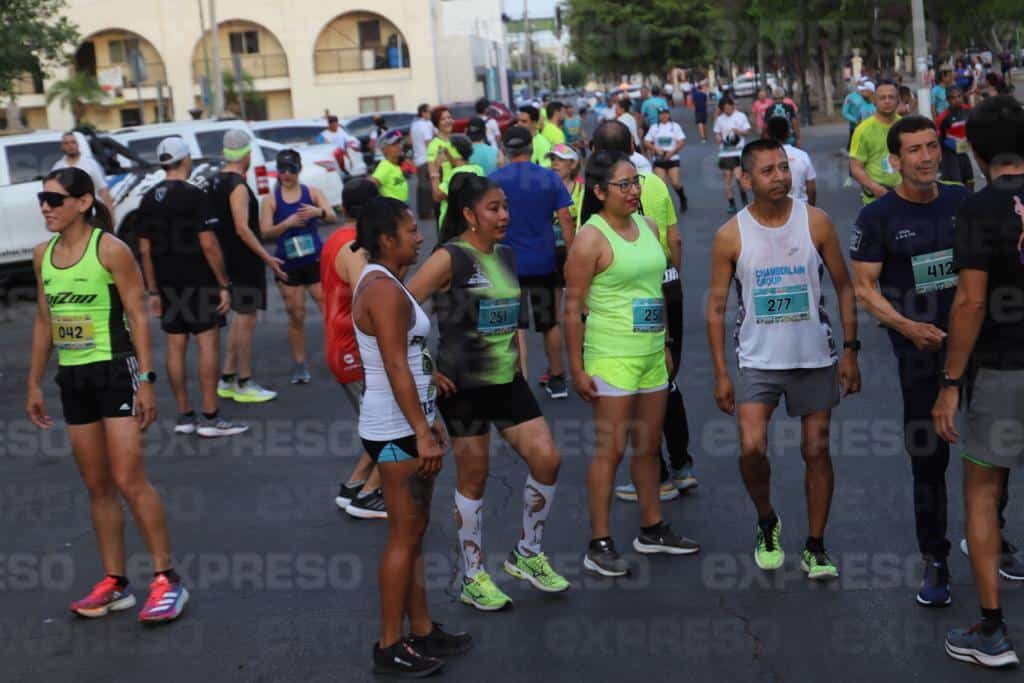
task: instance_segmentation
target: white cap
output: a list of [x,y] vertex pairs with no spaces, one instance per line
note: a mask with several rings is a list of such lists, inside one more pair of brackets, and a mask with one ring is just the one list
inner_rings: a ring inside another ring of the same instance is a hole
[[875,92],[876,88],[875,84],[871,81],[865,81],[859,85],[859,89],[864,90],[871,92]]
[[157,159],[160,164],[172,164],[182,160],[191,153],[190,149],[184,139],[179,136],[167,137],[159,143],[157,150]]

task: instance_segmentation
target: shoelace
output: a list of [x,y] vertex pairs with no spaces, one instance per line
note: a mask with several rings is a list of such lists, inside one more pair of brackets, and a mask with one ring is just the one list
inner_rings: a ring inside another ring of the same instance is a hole
[[168,581],[162,581],[158,583],[155,583],[146,602],[144,609],[145,610],[158,606],[163,599],[167,592],[171,590],[174,586]]
[[117,580],[110,577],[106,577],[95,585],[83,602],[97,599],[111,590],[117,590]]

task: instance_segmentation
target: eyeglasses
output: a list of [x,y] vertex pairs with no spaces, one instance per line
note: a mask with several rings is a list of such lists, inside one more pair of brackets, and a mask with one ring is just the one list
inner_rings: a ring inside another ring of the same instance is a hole
[[617,188],[624,193],[628,192],[631,188],[635,187],[639,189],[643,187],[644,176],[638,175],[633,178],[633,179],[616,182],[609,182],[608,186]]
[[52,208],[57,208],[61,207],[66,199],[72,197],[70,195],[54,192],[43,191],[36,194],[40,205],[46,204]]
[[285,163],[283,164],[279,164],[277,169],[279,174],[284,173],[295,174],[299,174],[299,167],[292,164]]

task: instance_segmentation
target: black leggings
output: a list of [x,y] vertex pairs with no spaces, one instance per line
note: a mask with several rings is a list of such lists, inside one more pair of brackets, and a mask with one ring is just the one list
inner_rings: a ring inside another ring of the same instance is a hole
[[667,334],[671,340],[670,351],[674,367],[669,377],[669,389],[663,431],[665,445],[661,460],[661,482],[667,481],[670,475],[666,463],[667,459],[674,470],[693,465],[693,459],[689,452],[689,433],[687,417],[681,392],[675,381],[680,368],[683,331],[683,295],[681,279],[663,285],[663,295],[665,299],[667,330]]

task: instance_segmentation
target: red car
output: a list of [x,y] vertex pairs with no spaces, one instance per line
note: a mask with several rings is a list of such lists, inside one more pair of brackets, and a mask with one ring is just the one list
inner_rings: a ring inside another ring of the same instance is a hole
[[[442,105],[447,107],[452,113],[454,120],[453,132],[465,134],[469,120],[477,115],[475,109],[475,102],[458,102]],[[490,117],[496,119],[502,132],[516,123],[516,118],[508,108],[502,102],[492,102],[487,112]]]

